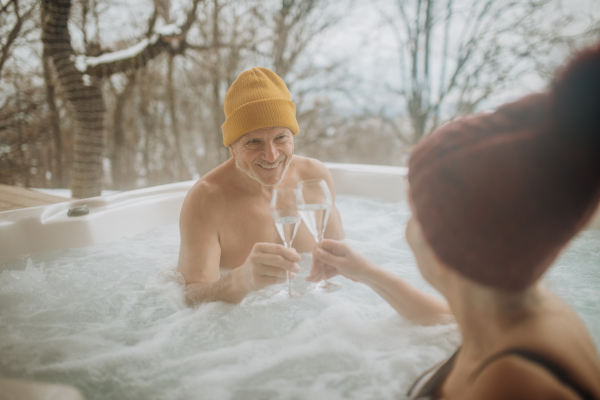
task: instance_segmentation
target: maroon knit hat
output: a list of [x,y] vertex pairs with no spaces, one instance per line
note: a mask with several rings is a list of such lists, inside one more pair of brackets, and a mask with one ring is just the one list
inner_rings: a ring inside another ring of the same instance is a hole
[[466,277],[488,286],[509,291],[520,291],[536,281],[551,264],[568,241],[589,221],[600,200],[600,44],[576,55],[559,74],[549,92],[531,95],[502,106],[492,113],[463,118],[442,126],[420,142],[414,150],[409,160],[410,195],[425,237],[440,260]]

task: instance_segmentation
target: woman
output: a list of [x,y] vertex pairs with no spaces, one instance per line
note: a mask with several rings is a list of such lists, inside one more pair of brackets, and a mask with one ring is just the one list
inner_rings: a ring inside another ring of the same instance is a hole
[[600,197],[600,49],[600,45],[578,54],[558,76],[549,92],[532,95],[501,107],[495,112],[454,121],[436,130],[415,148],[409,161],[409,199],[413,213],[406,230],[406,236],[422,275],[445,297],[444,301],[420,291],[366,259],[341,242],[326,240],[314,253],[316,267],[307,280],[318,281],[340,274],[370,286],[403,316],[422,324],[436,324],[453,317],[461,330],[462,345],[450,359],[424,374],[412,387],[408,397],[415,399],[600,399],[600,361],[593,342],[583,323],[567,305],[539,284],[539,279],[567,244],[587,223],[597,208]]

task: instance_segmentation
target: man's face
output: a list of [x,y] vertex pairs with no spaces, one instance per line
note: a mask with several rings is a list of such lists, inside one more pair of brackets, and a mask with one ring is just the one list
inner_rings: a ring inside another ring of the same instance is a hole
[[230,146],[230,151],[235,160],[237,167],[248,174],[249,176],[265,186],[275,186],[281,181],[292,159],[294,151],[293,133],[287,128],[281,127],[272,127],[270,128],[263,128],[248,132]]

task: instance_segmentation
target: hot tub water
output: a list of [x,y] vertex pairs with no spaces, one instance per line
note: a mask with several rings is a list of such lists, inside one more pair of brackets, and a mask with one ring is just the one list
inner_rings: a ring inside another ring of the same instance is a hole
[[[311,263],[309,254],[302,255],[302,271],[293,282],[293,289],[307,292],[303,297],[288,299],[278,295],[284,285],[274,286],[251,294],[238,306],[215,302],[190,309],[184,305],[179,274],[175,271],[179,246],[179,234],[177,225],[168,225],[137,236],[86,248],[51,252],[0,265],[0,343],[0,375],[68,383],[77,387],[90,399],[378,399],[401,398],[414,378],[423,370],[453,351],[459,340],[455,325],[418,327],[402,319],[368,287],[339,277],[333,280],[343,288],[333,293],[318,292],[305,282]],[[411,213],[405,203],[385,203],[357,197],[340,196],[337,201],[350,244],[377,263],[424,289],[433,292],[420,276],[404,237],[404,227]],[[600,294],[600,231],[582,233],[546,279],[548,285],[576,309],[590,328],[596,343],[600,345]]]

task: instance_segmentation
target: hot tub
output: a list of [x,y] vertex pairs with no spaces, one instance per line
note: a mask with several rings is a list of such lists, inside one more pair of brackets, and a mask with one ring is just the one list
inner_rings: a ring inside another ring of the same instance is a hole
[[[177,222],[182,204],[187,192],[196,181],[187,181],[125,192],[82,200],[74,200],[56,204],[4,212],[0,212],[0,264],[26,254],[32,254],[50,250],[83,247],[141,233],[160,225]],[[393,201],[400,201],[404,198],[406,169],[397,167],[327,163],[333,176],[338,194],[363,195]],[[72,218],[67,215],[69,209],[86,205],[90,214]]]
[[[87,246],[141,233],[157,226],[178,221],[180,210],[187,192],[196,181],[188,181],[124,192],[106,196],[11,211],[0,212],[0,264],[23,255],[37,253],[55,249],[62,249]],[[407,172],[406,168],[398,167],[352,164],[342,164],[326,163],[334,179],[337,195],[358,195],[383,199],[389,201],[401,201],[405,199],[406,184],[403,178]],[[69,208],[86,205],[90,211],[88,215],[70,218],[67,214]],[[599,211],[587,229],[600,229],[600,213]]]
[[[401,398],[412,380],[427,366],[443,358],[458,345],[459,336],[453,324],[430,327],[418,327],[402,319],[368,287],[337,277],[343,289],[329,294],[319,292],[302,280],[310,267],[310,255],[303,255],[301,272],[292,284],[305,295],[295,300],[279,296],[281,287],[274,286],[251,294],[238,306],[215,302],[188,309],[183,302],[180,277],[175,270],[179,240],[177,222],[182,202],[193,182],[184,182],[83,200],[76,200],[54,205],[0,213],[0,376],[56,382],[78,387],[88,399],[192,399],[314,399],[356,399]],[[328,164],[336,185],[337,201],[350,244],[384,267],[398,274],[422,289],[434,292],[421,278],[404,238],[404,225],[411,214],[405,200],[404,168],[342,164]],[[600,231],[590,230],[581,234],[545,279],[545,283],[572,305],[588,325],[596,343],[600,345],[599,297],[597,293],[600,246]],[[86,216],[68,217],[67,210],[85,204],[90,211]],[[600,228],[598,215],[589,228]]]

